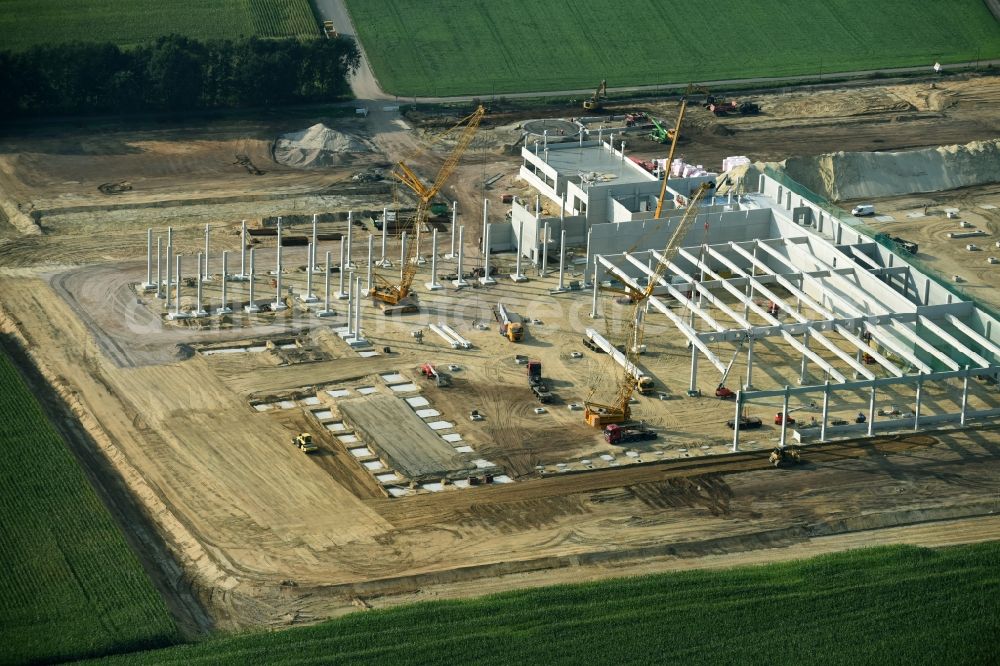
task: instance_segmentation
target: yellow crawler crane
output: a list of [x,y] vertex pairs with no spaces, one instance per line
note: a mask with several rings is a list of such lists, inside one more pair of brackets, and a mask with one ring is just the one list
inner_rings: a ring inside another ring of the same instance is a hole
[[[669,240],[653,275],[649,278],[644,290],[636,295],[637,299],[626,327],[626,357],[633,366],[638,366],[638,345],[632,342],[638,343],[642,341],[645,318],[640,316],[646,301],[667,271],[667,264],[673,261],[679,250],[681,243],[695,222],[700,202],[706,193],[714,187],[714,183],[706,182],[699,186],[691,198],[687,209]],[[592,427],[602,427],[609,424],[617,424],[629,421],[631,417],[630,401],[636,388],[635,378],[622,366],[616,396],[612,404],[608,405],[586,401],[584,413],[586,422]]]
[[453,127],[449,132],[462,128],[455,148],[452,150],[431,186],[426,186],[412,170],[401,160],[391,174],[408,187],[417,195],[418,203],[416,214],[413,221],[414,237],[408,242],[401,277],[398,281],[391,281],[378,274],[373,275],[374,283],[369,294],[373,300],[382,304],[385,315],[416,310],[416,304],[409,300],[410,290],[417,270],[416,255],[419,246],[421,229],[425,224],[431,202],[438,193],[457,166],[462,156],[470,144],[480,123],[486,112],[481,104],[476,110]]

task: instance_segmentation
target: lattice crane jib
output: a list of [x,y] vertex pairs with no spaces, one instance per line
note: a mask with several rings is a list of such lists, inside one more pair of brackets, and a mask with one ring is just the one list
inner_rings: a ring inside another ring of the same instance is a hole
[[439,171],[432,185],[426,186],[416,174],[402,161],[398,162],[392,172],[394,177],[413,191],[418,200],[417,210],[413,220],[414,237],[408,242],[403,262],[401,278],[398,282],[391,282],[380,276],[376,276],[376,283],[372,287],[370,294],[372,298],[388,305],[396,305],[408,296],[417,271],[416,254],[419,246],[421,230],[425,224],[430,205],[459,164],[462,156],[470,145],[486,111],[481,104],[475,111],[455,125],[447,134],[461,128],[458,140]]

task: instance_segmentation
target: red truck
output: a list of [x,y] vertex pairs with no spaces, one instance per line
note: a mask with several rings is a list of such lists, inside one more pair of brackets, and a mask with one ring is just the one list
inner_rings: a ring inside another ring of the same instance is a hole
[[617,445],[631,442],[652,440],[657,438],[657,432],[643,426],[630,426],[611,424],[604,429],[604,437],[607,443]]

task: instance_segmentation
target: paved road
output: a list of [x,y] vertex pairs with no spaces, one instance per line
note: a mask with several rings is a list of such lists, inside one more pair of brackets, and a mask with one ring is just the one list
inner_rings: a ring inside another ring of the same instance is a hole
[[[738,79],[728,79],[700,82],[708,87],[723,88],[736,85],[744,86],[748,84],[793,84],[828,79],[870,76],[875,74],[892,75],[919,73],[931,74],[933,62],[924,66],[853,71],[781,77],[758,77]],[[361,66],[350,82],[357,100],[368,101],[398,100],[397,96],[385,93],[381,88],[369,64],[362,45],[359,40],[362,55]],[[321,20],[332,20],[340,33],[358,38],[343,0],[314,0]],[[511,93],[502,93],[504,98],[561,97],[586,96],[593,93],[593,88],[581,89]],[[683,88],[687,82],[671,84],[662,84],[609,88],[608,93],[641,92],[658,92],[670,87]],[[445,97],[406,97],[405,100],[420,103],[437,103],[468,102],[483,95],[461,95]],[[942,65],[945,70],[954,70],[968,68],[973,66],[1000,65],[1000,59]],[[1000,0],[991,1],[1000,4]]]

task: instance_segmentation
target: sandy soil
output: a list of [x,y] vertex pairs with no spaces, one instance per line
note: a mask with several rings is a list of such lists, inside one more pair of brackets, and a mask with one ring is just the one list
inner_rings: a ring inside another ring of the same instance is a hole
[[[174,224],[178,247],[188,255],[201,247],[203,224],[218,225],[212,250],[238,250],[232,224],[266,215],[370,209],[409,201],[405,195],[359,189],[352,174],[403,157],[421,173],[435,173],[444,158],[394,113],[374,109],[366,121],[326,119],[327,124],[366,136],[379,151],[349,168],[300,171],[271,162],[268,147],[274,136],[324,120],[213,122],[186,128],[126,126],[43,129],[0,138],[0,191],[7,209],[35,216],[40,235],[0,220],[0,325],[4,344],[38,369],[37,388],[188,631],[308,622],[364,607],[635,572],[756,562],[886,541],[938,544],[997,537],[996,521],[978,518],[997,511],[1000,458],[995,430],[982,429],[809,447],[803,467],[774,471],[765,460],[779,433],[771,424],[743,440],[745,452],[727,457],[733,405],[713,398],[639,399],[634,413],[660,431],[660,439],[633,449],[608,446],[568,405],[608,397],[609,360],[582,349],[580,333],[591,321],[589,294],[550,295],[553,277],[460,291],[421,292],[421,314],[395,321],[364,309],[364,329],[380,356],[362,360],[330,329],[343,321],[320,321],[296,307],[283,314],[229,317],[221,324],[163,322],[164,304],[133,289],[144,277],[145,227]],[[899,148],[984,139],[997,128],[996,79],[762,97],[764,116],[719,121],[697,108],[683,156],[710,165],[733,153],[766,160],[843,149]],[[515,483],[389,499],[338,438],[318,424],[309,407],[257,412],[255,403],[315,396],[336,415],[338,405],[323,390],[372,386],[386,394],[380,373],[403,373],[479,455],[503,468]],[[503,154],[517,117],[493,119],[443,194],[459,203],[460,221],[478,229],[484,191],[501,212],[500,194],[515,191],[518,160]],[[649,323],[643,368],[672,396],[684,395],[690,355],[660,323]],[[796,382],[799,369],[786,344],[770,339],[758,344],[755,384],[763,388]],[[946,273],[963,259],[938,237],[945,229],[898,215],[885,229],[917,239]],[[996,215],[976,205],[998,198],[989,190],[922,196],[933,208],[955,205],[969,221],[995,232]],[[557,398],[545,414],[536,414],[518,353],[538,358]],[[525,341],[515,346],[496,334],[489,309],[499,299],[530,320]],[[452,350],[428,332],[421,343],[411,331],[443,319],[474,342],[474,350]],[[286,284],[298,295],[305,289],[305,248],[286,248]],[[424,362],[458,366],[452,388],[439,388],[418,378]],[[931,413],[956,406],[955,387],[927,387],[923,405]],[[615,336],[625,313],[606,298],[597,324]],[[305,457],[288,440],[303,429],[315,433],[321,452]],[[269,346],[260,353],[205,355],[198,350],[241,345]],[[974,382],[972,406],[996,404],[997,389]],[[995,281],[984,262],[967,284],[984,292]],[[832,405],[835,414],[850,415],[868,400],[861,395]],[[104,195],[97,185],[128,180],[132,190]],[[274,241],[257,245],[260,265],[273,263]],[[702,370],[698,385],[710,396],[718,373]],[[233,163],[236,153],[248,155],[262,176]],[[750,408],[767,421],[778,405],[761,403]],[[905,405],[911,397],[886,393],[880,402]],[[230,283],[230,300],[246,298],[245,285]],[[818,412],[805,402],[793,406],[803,419]],[[922,206],[912,198],[894,204],[899,211]],[[481,184],[494,174],[506,174],[488,191]],[[355,260],[363,253],[364,235],[355,236]],[[478,263],[469,238],[467,270]],[[484,413],[483,422],[468,421],[470,408]],[[318,252],[339,250],[335,242],[322,242]],[[218,300],[217,281],[204,294]],[[503,273],[513,258],[498,256]]]

